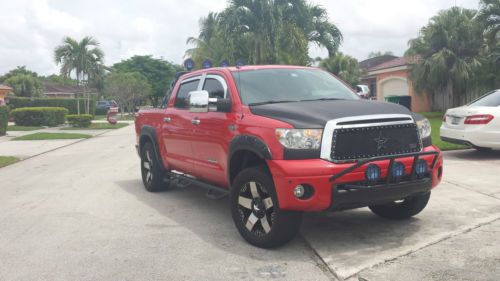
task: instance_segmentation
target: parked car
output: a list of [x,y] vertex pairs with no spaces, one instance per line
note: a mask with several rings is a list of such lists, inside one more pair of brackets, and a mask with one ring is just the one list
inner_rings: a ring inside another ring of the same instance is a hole
[[357,94],[362,98],[366,99],[370,98],[370,90],[368,86],[366,85],[357,85],[356,88]]
[[479,150],[490,149],[500,149],[500,89],[488,93],[480,98],[464,106],[447,110],[443,118],[443,123],[440,129],[440,136],[443,141],[452,143],[469,145]]
[[97,101],[96,104],[96,109],[104,110],[108,110],[112,107],[118,107],[118,104],[113,100],[104,100],[100,101]]
[[163,190],[171,186],[172,182],[193,183],[209,190],[209,195],[229,194],[232,217],[239,232],[250,243],[262,248],[276,247],[289,241],[298,233],[303,211],[335,211],[369,206],[375,214],[388,219],[407,219],[421,212],[427,204],[432,189],[442,180],[442,152],[431,143],[429,121],[397,104],[362,100],[349,88],[328,72],[314,68],[287,66],[245,66],[206,69],[184,74],[177,80],[165,107],[139,111],[135,123],[142,178],[145,189],[153,192]]

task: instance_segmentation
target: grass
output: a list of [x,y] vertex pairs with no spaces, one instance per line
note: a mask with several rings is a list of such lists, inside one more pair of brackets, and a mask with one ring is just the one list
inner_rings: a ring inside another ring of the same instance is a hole
[[[135,119],[134,115],[126,114],[123,115],[123,118],[119,112],[116,116],[117,121],[118,120],[127,121],[133,121]],[[107,120],[107,116],[105,115],[96,115],[95,117],[94,115],[94,120]]]
[[89,126],[91,127],[68,127],[60,129],[62,130],[96,130],[113,129],[117,129],[125,127],[129,125],[130,124],[119,123],[115,125],[114,125],[107,123],[93,123]]
[[36,133],[22,136],[14,138],[13,140],[17,141],[36,140],[46,140],[65,139],[77,139],[90,138],[93,136],[85,134],[65,133],[45,133],[39,132],[41,133]]
[[428,118],[431,124],[432,129],[432,133],[431,135],[432,139],[432,143],[438,147],[442,150],[454,150],[470,148],[467,146],[454,144],[442,141],[440,138],[440,128],[442,123],[443,113],[439,112],[427,112],[421,114]]
[[23,126],[11,125],[7,127],[7,131],[30,131],[43,129],[45,127],[37,126]]
[[15,157],[7,156],[0,156],[0,168],[13,164],[19,161],[19,159]]

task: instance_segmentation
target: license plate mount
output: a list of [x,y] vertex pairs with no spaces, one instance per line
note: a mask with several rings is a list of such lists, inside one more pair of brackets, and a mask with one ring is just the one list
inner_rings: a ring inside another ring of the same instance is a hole
[[452,117],[451,120],[451,124],[454,125],[459,125],[462,118],[460,117]]

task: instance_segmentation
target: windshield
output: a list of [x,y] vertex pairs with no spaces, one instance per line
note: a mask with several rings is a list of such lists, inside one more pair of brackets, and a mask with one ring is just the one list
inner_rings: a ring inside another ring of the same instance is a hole
[[489,93],[473,102],[468,105],[472,106],[482,106],[493,107],[500,106],[500,90],[498,90]]
[[359,98],[349,88],[336,78],[325,71],[313,69],[267,69],[263,70],[258,70],[244,71],[233,73],[243,104],[248,105],[262,104],[276,102],[291,102],[309,100],[321,100],[334,99],[351,100]]

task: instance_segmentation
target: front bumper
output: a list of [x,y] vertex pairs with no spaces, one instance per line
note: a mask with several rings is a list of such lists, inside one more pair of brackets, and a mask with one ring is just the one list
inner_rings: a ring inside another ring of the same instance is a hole
[[[418,193],[427,192],[441,182],[443,159],[441,151],[437,147],[431,146],[425,148],[422,152],[409,156],[393,156],[383,159],[377,158],[355,163],[337,164],[320,159],[298,160],[269,160],[268,165],[273,176],[280,208],[286,210],[309,211],[316,211],[335,210],[362,207],[403,199]],[[403,162],[408,180],[394,184],[389,180],[385,183],[372,186],[361,187],[357,190],[345,188],[365,181],[365,168],[372,163],[380,166],[382,179],[387,179],[389,168],[393,161]],[[429,177],[422,179],[417,179],[412,176],[414,168],[415,156],[426,161],[429,168]],[[306,184],[314,187],[314,193],[310,198],[303,200],[296,198],[293,193],[293,189],[300,184]]]

